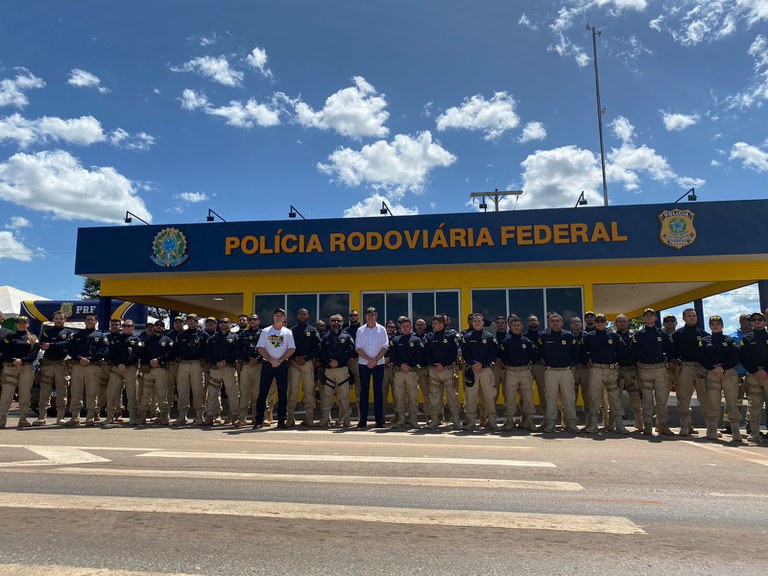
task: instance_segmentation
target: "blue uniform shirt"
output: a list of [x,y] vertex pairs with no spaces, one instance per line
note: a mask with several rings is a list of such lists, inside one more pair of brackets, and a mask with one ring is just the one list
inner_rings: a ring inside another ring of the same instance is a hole
[[59,328],[55,327],[46,328],[41,334],[40,343],[46,343],[50,346],[44,352],[44,358],[53,361],[61,361],[65,359],[67,355],[67,344],[74,332],[71,328],[64,327]]
[[459,335],[454,329],[444,329],[440,331],[427,333],[424,340],[424,347],[425,363],[432,366],[439,364],[445,366],[449,366],[453,364],[457,361],[459,350]]
[[349,360],[355,357],[355,346],[354,339],[346,332],[342,330],[338,334],[331,330],[326,332],[321,341],[320,346],[319,358],[324,366],[329,367],[330,360],[336,360],[338,367],[346,366]]
[[754,330],[743,337],[740,344],[740,353],[741,363],[749,374],[753,374],[757,372],[760,367],[768,371],[768,329],[764,329],[759,331]]
[[303,324],[299,323],[290,328],[293,334],[296,347],[296,351],[292,357],[304,357],[305,360],[312,361],[319,354],[320,339],[316,328],[306,323]]
[[712,370],[717,366],[727,369],[735,368],[739,363],[740,354],[738,345],[734,339],[721,333],[709,335],[703,338],[700,342],[698,358],[699,363],[707,370]]
[[92,362],[98,362],[105,359],[108,351],[108,342],[105,334],[99,331],[95,330],[82,329],[75,332],[68,343],[66,349],[73,360],[78,361],[85,358]]
[[165,367],[172,357],[173,341],[166,335],[161,335],[153,334],[148,336],[139,342],[139,357],[143,366],[150,367],[150,360],[157,359],[161,367]]
[[579,351],[577,338],[570,331],[564,330],[557,332],[548,330],[540,334],[538,346],[540,353],[547,367],[562,368],[569,367],[578,363]]
[[412,333],[407,336],[402,334],[398,334],[391,339],[389,350],[390,360],[394,366],[398,367],[402,364],[407,364],[410,368],[415,368],[423,362],[423,342],[416,334]]
[[497,344],[493,334],[485,330],[468,330],[463,334],[461,347],[462,355],[466,364],[470,365],[476,362],[481,364],[483,368],[488,368],[495,360],[497,356]]
[[672,335],[672,339],[674,346],[674,357],[685,362],[699,362],[699,345],[702,338],[709,335],[708,333],[697,326],[686,326],[676,330]]
[[499,345],[498,352],[498,357],[503,361],[506,366],[513,367],[527,366],[537,361],[539,357],[538,348],[531,340],[521,334],[517,335],[510,332]]
[[608,364],[606,365],[618,364],[620,359],[626,355],[626,346],[623,339],[619,335],[612,331],[606,330],[594,330],[584,334],[581,344],[585,359],[595,364]]
[[638,362],[642,364],[660,364],[674,358],[674,347],[670,336],[666,333],[656,326],[649,328],[644,326],[631,337],[631,352]]
[[225,333],[217,332],[207,340],[205,348],[205,358],[212,366],[221,361],[225,361],[228,366],[234,366],[238,357],[239,347],[239,340],[237,334],[230,332]]

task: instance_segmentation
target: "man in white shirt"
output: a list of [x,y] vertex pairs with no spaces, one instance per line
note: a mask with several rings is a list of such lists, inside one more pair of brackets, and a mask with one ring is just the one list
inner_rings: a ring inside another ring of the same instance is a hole
[[366,323],[357,330],[355,338],[356,352],[360,355],[358,359],[361,389],[361,394],[359,399],[360,417],[357,428],[366,428],[369,402],[370,379],[373,379],[375,426],[379,428],[384,427],[383,392],[384,356],[389,346],[389,339],[385,327],[377,323],[377,310],[370,306],[365,313]]
[[296,348],[292,331],[285,326],[286,314],[284,309],[278,307],[273,314],[273,325],[261,331],[257,345],[258,351],[264,359],[262,366],[259,391],[253,428],[260,428],[263,424],[267,399],[273,379],[275,380],[278,394],[278,428],[286,428],[288,372],[288,360],[295,352]]

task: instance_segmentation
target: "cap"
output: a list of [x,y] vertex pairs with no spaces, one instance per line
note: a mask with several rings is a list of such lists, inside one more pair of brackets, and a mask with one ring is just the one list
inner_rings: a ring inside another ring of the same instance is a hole
[[286,314],[285,310],[282,308],[279,307],[274,310],[273,314],[281,314],[285,316]]
[[214,317],[210,316],[205,319],[205,322],[209,322],[210,321],[215,323],[218,320]]
[[673,315],[665,315],[663,318],[663,322],[667,322],[669,321],[676,322],[677,320],[675,316]]
[[374,307],[368,307],[366,310],[366,314],[372,313],[373,314],[377,314],[376,308]]
[[159,319],[154,322],[155,327],[159,325],[165,327],[165,322],[162,320]]
[[192,313],[187,315],[187,320],[192,320],[199,321],[199,316],[196,314]]
[[22,315],[17,317],[17,323],[20,322],[29,323],[29,317],[27,316]]
[[754,319],[759,318],[765,320],[766,317],[765,316],[762,312],[755,312],[751,314],[750,319],[752,320],[756,320]]
[[174,322],[177,321],[182,321],[183,323],[184,319],[180,316],[177,316],[174,318]]
[[602,316],[604,317],[604,315],[598,314],[596,315],[594,312],[590,311],[586,311],[584,315],[585,318],[589,316],[595,316],[593,317]]
[[656,311],[652,308],[647,308],[643,311],[643,315],[645,315],[649,313],[655,315],[656,315]]
[[717,322],[718,323],[723,323],[723,319],[720,317],[722,316],[714,315],[709,318],[709,323]]
[[607,320],[607,318],[605,314],[603,313],[599,313],[595,314],[595,319],[600,319]]

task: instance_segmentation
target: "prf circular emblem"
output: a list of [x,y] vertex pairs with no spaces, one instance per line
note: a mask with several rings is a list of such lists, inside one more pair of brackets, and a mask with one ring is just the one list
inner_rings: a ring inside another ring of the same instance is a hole
[[185,236],[178,228],[165,228],[158,233],[155,237],[152,244],[153,253],[150,257],[153,262],[159,266],[164,267],[176,267],[185,262],[188,258],[187,252],[188,244]]

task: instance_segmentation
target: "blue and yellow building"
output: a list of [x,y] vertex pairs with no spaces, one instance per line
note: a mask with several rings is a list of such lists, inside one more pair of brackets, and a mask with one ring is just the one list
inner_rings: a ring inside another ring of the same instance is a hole
[[271,320],[271,312],[277,305],[287,308],[290,323],[299,307],[308,308],[315,319],[372,305],[378,307],[380,321],[406,314],[415,318],[446,312],[462,327],[467,313],[539,315],[551,310],[567,316],[590,310],[637,316],[648,306],[665,309],[759,281],[762,307],[768,307],[765,281],[768,275],[768,200],[739,201],[644,205],[343,219],[297,220],[81,228],[78,232],[76,274],[101,280],[101,295],[168,309],[216,316],[255,312]]

